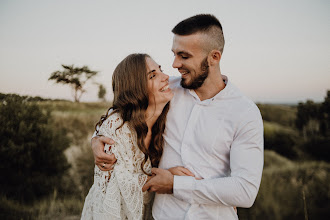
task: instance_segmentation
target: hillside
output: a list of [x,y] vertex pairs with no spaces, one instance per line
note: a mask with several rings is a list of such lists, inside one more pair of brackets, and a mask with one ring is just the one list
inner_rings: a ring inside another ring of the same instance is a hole
[[[297,110],[295,106],[271,105],[258,104],[264,120],[265,136],[265,154],[263,175],[258,195],[254,205],[249,209],[238,209],[240,219],[304,219],[306,215],[311,219],[319,219],[329,215],[330,206],[329,201],[330,164],[315,160],[311,157],[303,160],[301,156],[306,156],[299,147],[299,133],[294,126],[295,115]],[[65,129],[67,136],[70,140],[70,147],[64,151],[71,167],[64,179],[65,190],[55,190],[52,195],[41,198],[37,201],[29,204],[25,204],[0,196],[0,217],[8,219],[52,219],[56,218],[71,219],[79,219],[85,197],[93,181],[94,160],[90,147],[90,138],[94,131],[94,127],[100,116],[106,112],[111,103],[76,103],[65,101],[57,101],[45,100],[41,101],[33,101],[45,112],[49,111],[53,126],[57,129]]]

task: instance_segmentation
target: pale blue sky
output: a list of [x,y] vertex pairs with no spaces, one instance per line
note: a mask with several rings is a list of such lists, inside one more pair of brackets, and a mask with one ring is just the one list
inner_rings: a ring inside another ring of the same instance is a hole
[[[87,65],[93,70],[101,71],[96,81],[103,83],[109,92],[111,88],[111,75],[116,65],[127,55],[134,52],[145,52],[150,54],[163,68],[168,75],[179,75],[176,69],[172,68],[173,55],[171,51],[172,37],[171,29],[181,20],[199,13],[212,13],[222,22],[226,43],[221,63],[221,72],[225,75],[248,96],[256,102],[271,103],[295,103],[309,99],[316,101],[322,101],[330,85],[330,1],[326,0],[227,1],[221,0],[206,0],[202,1],[174,0],[159,1],[155,0],[124,1],[50,0],[0,0],[0,92],[55,98],[72,99],[71,92],[68,86],[57,85],[47,80],[52,72],[61,69],[61,64]],[[91,85],[81,101],[96,101],[98,88]]]

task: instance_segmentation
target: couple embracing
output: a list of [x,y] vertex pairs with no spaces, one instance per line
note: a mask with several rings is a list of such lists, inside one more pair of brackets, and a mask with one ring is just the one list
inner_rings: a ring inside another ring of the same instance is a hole
[[113,74],[112,81],[114,96],[113,105],[97,124],[95,136],[92,140],[92,147],[95,159],[95,167],[94,182],[86,198],[81,219],[234,219],[238,219],[236,207],[251,207],[256,197],[260,184],[263,166],[263,124],[259,109],[253,102],[242,94],[220,70],[220,62],[224,47],[224,38],[221,24],[215,16],[207,14],[201,14],[186,19],[177,24],[172,31],[174,35],[172,49],[174,55],[173,68],[177,68],[182,77],[170,77],[162,71],[161,67],[148,54],[131,54],[118,64]]

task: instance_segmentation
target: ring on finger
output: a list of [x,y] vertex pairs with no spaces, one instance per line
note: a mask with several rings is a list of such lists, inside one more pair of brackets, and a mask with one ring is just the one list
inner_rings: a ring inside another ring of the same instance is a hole
[[106,164],[107,163],[103,163],[102,168],[104,168]]

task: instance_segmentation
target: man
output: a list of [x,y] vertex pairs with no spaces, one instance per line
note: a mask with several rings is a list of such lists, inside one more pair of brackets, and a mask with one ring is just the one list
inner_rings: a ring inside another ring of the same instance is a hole
[[[167,117],[166,129],[164,135],[165,142],[163,154],[158,168],[153,168],[152,172],[155,176],[143,186],[144,191],[148,190],[157,192],[153,207],[153,218],[158,219],[238,219],[237,214],[234,207],[251,207],[257,195],[261,179],[263,164],[263,125],[260,113],[255,104],[244,96],[240,92],[220,71],[220,61],[223,53],[224,41],[221,23],[212,15],[201,14],[188,18],[176,25],[172,31],[174,34],[172,50],[175,56],[173,66],[178,69],[182,76],[171,80],[171,87],[174,94]],[[109,168],[113,163],[113,157],[106,160],[99,156],[103,148],[103,141],[109,141],[103,137],[94,139],[92,143],[97,165]],[[192,172],[194,176],[185,176],[184,172],[174,176],[167,170],[177,166],[185,168]]]

